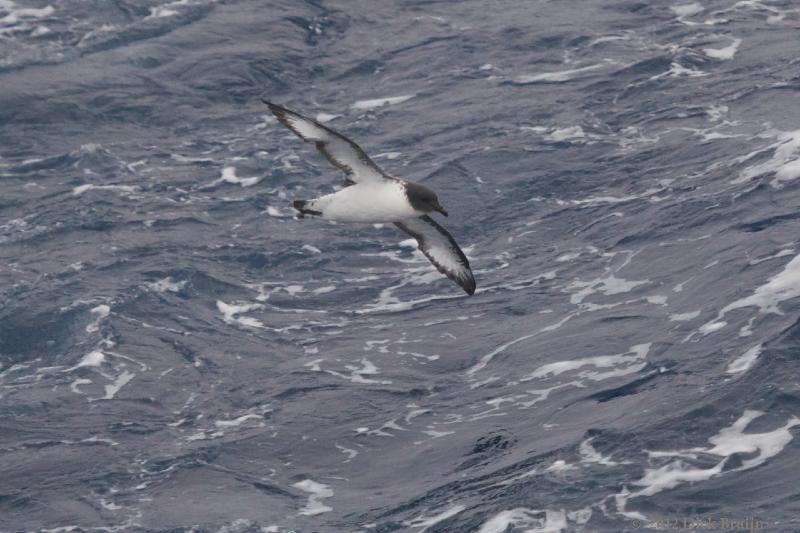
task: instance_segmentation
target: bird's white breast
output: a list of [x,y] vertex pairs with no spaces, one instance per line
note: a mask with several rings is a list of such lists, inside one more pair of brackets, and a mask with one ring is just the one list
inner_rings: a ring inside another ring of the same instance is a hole
[[361,183],[347,187],[338,192],[319,199],[323,218],[341,221],[377,223],[397,221],[419,216],[424,213],[417,212],[408,201],[402,182],[388,181],[381,183]]

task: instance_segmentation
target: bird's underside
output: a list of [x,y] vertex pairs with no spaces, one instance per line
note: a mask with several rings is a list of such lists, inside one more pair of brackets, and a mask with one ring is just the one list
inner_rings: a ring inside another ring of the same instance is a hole
[[400,229],[416,239],[419,249],[440,272],[455,282],[471,296],[475,291],[476,285],[468,260],[451,235],[426,213],[434,210],[446,214],[439,204],[434,193],[425,187],[398,179],[387,174],[371,160],[357,144],[335,131],[299,114],[264,100],[278,120],[304,141],[314,143],[317,149],[332,164],[344,172],[346,187],[340,191],[311,200],[296,200],[293,205],[301,215],[313,215],[332,220],[352,222],[392,222]]

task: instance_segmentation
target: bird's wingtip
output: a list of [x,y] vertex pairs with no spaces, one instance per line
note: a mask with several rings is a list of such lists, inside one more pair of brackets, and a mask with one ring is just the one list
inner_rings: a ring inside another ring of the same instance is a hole
[[466,282],[461,285],[464,291],[470,296],[471,296],[475,293],[476,289],[476,284],[474,278]]
[[266,104],[273,113],[276,113],[285,111],[286,110],[282,107],[278,105],[271,102],[265,98],[262,97],[261,100],[264,104]]

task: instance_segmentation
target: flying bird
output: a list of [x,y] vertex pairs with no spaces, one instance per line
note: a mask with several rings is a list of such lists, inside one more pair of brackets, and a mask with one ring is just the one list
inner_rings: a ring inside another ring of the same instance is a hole
[[345,187],[339,191],[310,200],[295,200],[292,205],[302,216],[311,215],[334,221],[374,223],[392,223],[415,239],[420,250],[440,272],[455,282],[471,296],[475,291],[476,285],[468,260],[451,235],[429,215],[434,212],[449,216],[434,192],[425,186],[389,175],[370,159],[368,155],[354,142],[330,128],[279,105],[263,100],[279,121],[304,141],[314,143],[317,149],[330,163],[345,173]]

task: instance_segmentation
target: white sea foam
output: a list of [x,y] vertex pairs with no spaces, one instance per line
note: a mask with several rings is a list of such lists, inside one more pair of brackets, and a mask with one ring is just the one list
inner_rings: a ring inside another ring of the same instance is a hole
[[606,371],[598,371],[587,369],[577,373],[577,377],[598,381],[614,377],[622,376],[638,372],[646,366],[646,357],[651,347],[650,343],[632,346],[628,352],[621,354],[598,356],[556,362],[543,365],[527,375],[520,379],[520,381],[527,381],[557,376],[563,373],[589,367],[596,369],[611,369]]
[[[782,451],[793,438],[791,428],[800,425],[800,419],[793,416],[782,426],[774,430],[761,433],[744,433],[747,426],[755,419],[763,415],[763,412],[748,409],[729,427],[724,428],[708,440],[714,446],[691,448],[687,450],[670,452],[650,452],[651,457],[678,457],[659,467],[646,469],[644,476],[632,484],[643,487],[637,492],[617,494],[618,507],[624,509],[627,500],[644,496],[651,496],[662,491],[671,489],[683,483],[696,483],[733,472],[746,470],[759,466]],[[694,456],[699,453],[720,456],[721,460],[711,468],[699,468],[686,463],[683,458]],[[739,453],[746,457],[738,467],[723,470],[729,457]]]
[[169,292],[178,293],[183,290],[187,283],[187,280],[177,281],[170,277],[168,277],[154,282],[150,282],[146,284],[149,289],[161,293]]
[[159,6],[151,7],[150,10],[150,14],[144,19],[157,18],[162,18],[175,16],[180,14],[182,11],[174,9],[180,6],[188,6],[195,4],[202,3],[208,0],[176,0]]
[[367,384],[390,384],[393,382],[386,380],[377,380],[364,377],[366,375],[375,375],[379,374],[379,369],[370,361],[363,357],[360,361],[361,366],[351,365],[345,365],[345,367],[351,374],[347,374],[332,370],[323,370],[319,364],[325,359],[316,359],[303,365],[314,371],[327,373],[343,379],[349,380],[354,383]]
[[217,427],[222,428],[228,428],[235,427],[239,426],[249,420],[256,420],[260,421],[260,426],[264,426],[264,421],[263,414],[251,413],[246,414],[231,420],[218,420],[214,422]]
[[704,9],[702,5],[693,1],[692,3],[677,5],[669,7],[679,17],[685,17],[694,15],[699,13],[703,11]]
[[264,324],[256,318],[239,316],[242,314],[255,310],[263,309],[263,305],[259,304],[228,304],[218,299],[216,303],[218,309],[223,315],[223,319],[227,324],[238,325],[255,328],[263,328]]
[[216,160],[209,158],[195,157],[191,157],[185,156],[178,154],[171,154],[170,157],[174,160],[180,162],[186,162],[190,163],[201,162],[207,162],[212,163]]
[[[788,263],[781,272],[769,279],[767,283],[755,289],[752,295],[732,302],[719,311],[717,318],[701,327],[700,331],[705,334],[722,329],[727,323],[721,320],[728,313],[735,310],[750,307],[758,307],[760,314],[773,314],[784,315],[778,306],[781,302],[800,297],[800,255],[797,255]],[[749,325],[743,333],[746,337]]]
[[571,261],[580,257],[581,253],[582,252],[574,252],[570,253],[567,253],[560,256],[556,258],[556,261],[559,262]]
[[[686,67],[673,60],[668,71],[650,77],[649,80],[652,81],[658,80],[665,77],[675,78],[686,77],[701,77],[709,75],[709,73]],[[657,136],[654,140],[658,140]],[[641,139],[646,141],[647,139]]]
[[[381,312],[389,312],[402,311],[414,308],[415,306],[432,301],[462,298],[459,294],[452,293],[441,295],[434,295],[413,300],[401,300],[392,293],[396,290],[408,284],[412,281],[408,280],[395,285],[385,288],[380,293],[377,301],[364,307],[365,308],[354,310],[358,314],[367,314]],[[429,282],[438,281],[442,278],[437,272],[426,264],[423,268],[429,277],[424,278]],[[405,261],[416,263],[421,261],[416,260],[412,261]]]
[[293,213],[290,211],[282,211],[276,207],[271,205],[266,207],[266,212],[269,216],[281,218],[290,217]]
[[409,356],[430,361],[435,361],[439,359],[441,355],[435,354],[430,355],[417,352],[398,350],[396,355],[404,356],[409,355]]
[[[440,431],[429,429],[425,430],[422,430],[422,433],[435,439],[449,435],[455,434],[455,431]],[[414,444],[417,445],[421,444],[426,441],[415,441]]]
[[[734,11],[741,8],[751,8],[755,10],[762,10],[771,13],[766,19],[767,24],[775,24],[784,20],[787,14],[798,12],[795,10],[783,10],[763,2],[756,0],[740,0],[724,11]],[[792,6],[791,3],[786,5]]]
[[389,339],[380,339],[378,340],[369,340],[365,341],[364,351],[372,351],[377,348],[380,353],[389,353],[388,345],[392,341]]
[[640,199],[642,197],[638,195],[630,195],[621,197],[609,196],[596,196],[583,199],[572,200],[571,203],[578,205],[587,204],[591,205],[624,203],[627,202]]
[[705,110],[711,121],[715,122],[719,122],[727,115],[729,111],[729,107],[725,105],[711,105]]
[[697,310],[692,312],[672,314],[668,316],[669,321],[677,322],[688,321],[694,319],[700,315],[701,311]]
[[553,142],[580,141],[586,139],[587,135],[583,129],[579,126],[574,126],[573,127],[557,128],[543,137],[548,141]]
[[569,386],[582,386],[581,382],[572,381],[570,382],[564,383],[547,388],[541,389],[532,389],[526,390],[524,394],[518,396],[522,398],[529,398],[524,401],[518,401],[514,404],[520,409],[527,409],[538,403],[547,399],[552,391]]
[[393,418],[383,423],[380,427],[374,429],[364,428],[360,428],[364,430],[359,432],[371,436],[394,437],[395,435],[389,432],[389,430],[394,431],[401,431],[406,432],[410,430],[401,426],[397,423],[397,418]]
[[350,106],[354,109],[361,110],[369,110],[381,107],[385,105],[391,105],[404,102],[414,97],[414,93],[409,95],[406,95],[373,99],[357,101]]
[[122,506],[101,498],[99,502],[104,509],[111,511],[115,511],[123,508]]
[[603,68],[603,64],[596,64],[580,68],[560,71],[543,73],[519,76],[513,80],[518,84],[545,83],[560,83],[570,81],[578,78],[587,73]]
[[749,265],[756,265],[769,260],[787,256],[794,255],[797,251],[793,247],[788,249],[784,249],[772,255],[765,257],[749,261]]
[[78,442],[83,443],[99,443],[106,444],[110,446],[118,446],[120,443],[111,439],[100,437],[96,435],[94,436],[82,439]]
[[656,305],[666,305],[669,298],[665,295],[651,295],[646,297],[646,302]]
[[316,118],[315,116],[316,121],[322,123],[326,123],[331,121],[340,116],[341,115],[334,114],[330,114],[322,112],[318,113],[317,112]]
[[[542,328],[537,332],[519,337],[500,346],[494,350],[482,356],[480,360],[466,371],[466,376],[472,376],[479,371],[485,368],[494,357],[511,346],[545,332],[553,331],[559,328],[578,313],[572,313],[565,316],[559,321]],[[471,384],[472,389],[479,386],[485,381]]]
[[714,59],[725,60],[729,60],[733,58],[743,40],[735,37],[729,46],[721,48],[704,48],[703,51],[706,55]]
[[514,530],[523,531],[527,533],[560,533],[567,530],[567,515],[563,510],[559,511],[546,510],[542,511],[524,508],[514,508],[514,509],[502,511],[483,523],[477,533],[505,533],[510,527]]
[[46,35],[52,32],[49,28],[43,25],[39,25],[30,33],[31,37],[39,37],[45,35]]
[[251,284],[247,286],[252,289],[257,290],[259,294],[256,296],[256,300],[260,302],[267,301],[274,294],[280,292],[287,292],[291,297],[306,291],[305,287],[303,285],[291,284],[288,285],[280,282],[263,282],[258,284]]
[[735,184],[744,183],[758,176],[765,174],[774,174],[774,178],[770,185],[777,188],[782,186],[783,182],[795,180],[800,178],[800,129],[788,132],[778,131],[771,131],[766,134],[777,137],[778,142],[767,147],[756,150],[738,158],[734,159],[734,163],[743,163],[768,150],[774,150],[773,156],[768,160],[749,167],[741,172],[737,178],[731,182]]
[[344,462],[346,463],[349,462],[359,454],[357,450],[346,447],[334,442],[335,447],[347,456],[347,458]]
[[541,126],[521,126],[518,128],[522,131],[531,131],[535,133],[542,134],[546,133],[548,130],[548,128]]
[[179,12],[168,8],[163,6],[156,6],[150,8],[150,14],[146,18],[162,18],[167,17],[174,16],[179,14]]
[[501,353],[510,347],[520,342],[528,339],[538,334],[536,332],[531,334],[527,334],[512,340],[498,347],[494,350],[486,354],[474,365],[467,370],[466,374],[470,377],[487,366],[490,361],[497,355]]
[[794,180],[800,177],[800,158],[783,163],[778,169],[775,174],[775,179],[772,183],[773,186],[778,186],[781,182],[786,181]]
[[224,431],[218,431],[212,432],[203,430],[193,434],[186,437],[186,442],[192,442],[202,440],[208,440],[218,438],[224,436]]
[[742,415],[731,427],[724,428],[716,435],[710,438],[709,442],[715,446],[708,448],[695,448],[691,450],[727,457],[737,454],[757,454],[756,456],[747,458],[734,470],[746,470],[758,466],[782,451],[794,437],[790,429],[800,424],[800,419],[793,415],[782,427],[762,433],[744,433],[747,426],[755,419],[762,416],[764,412],[747,409]]
[[590,437],[580,443],[579,452],[582,458],[581,463],[592,463],[607,466],[612,466],[620,464],[612,460],[610,456],[604,456],[595,450],[591,443],[594,439],[594,437]]
[[649,282],[649,280],[633,281],[616,277],[613,273],[606,276],[587,281],[574,280],[567,287],[567,292],[571,292],[570,301],[574,304],[580,304],[589,296],[598,292],[608,296],[629,292],[635,288]]
[[117,376],[113,383],[105,386],[105,395],[102,399],[113,399],[122,387],[131,381],[135,376],[135,374],[124,369],[121,374]]
[[105,362],[106,358],[105,354],[99,350],[95,350],[85,355],[78,364],[71,368],[73,369],[92,366],[99,367]]
[[92,383],[92,380],[83,378],[78,378],[71,383],[70,388],[71,391],[77,394],[86,394],[79,390],[80,386]]
[[423,528],[423,530],[417,533],[422,533],[427,528],[454,516],[466,509],[466,505],[456,505],[437,513],[435,515],[428,517],[421,515],[411,520],[403,522],[403,525],[413,528]]
[[137,192],[138,188],[134,186],[118,185],[103,185],[85,184],[73,188],[73,195],[77,196],[81,195],[90,190],[104,190],[117,191],[131,193]]
[[[215,530],[215,533],[244,533],[256,531],[260,533],[280,533],[279,529],[272,529],[273,526],[268,527],[258,527],[256,523],[248,519],[240,518],[232,521],[231,523],[222,525],[220,528]],[[189,528],[186,533],[193,533],[197,530],[194,528]]]
[[241,185],[243,187],[248,187],[259,183],[264,177],[255,177],[239,178],[236,174],[236,168],[231,166],[223,168],[221,177],[214,183],[218,183],[222,182]]
[[42,8],[18,8],[14,2],[7,0],[0,3],[0,9],[7,12],[0,20],[0,35],[16,31],[25,31],[33,28],[38,20],[47,18],[51,16],[56,12],[54,6],[46,6]]
[[103,304],[92,308],[90,312],[98,317],[91,323],[86,326],[85,331],[89,333],[95,332],[99,330],[99,326],[102,320],[108,316],[110,312],[110,306]]
[[727,373],[732,374],[736,374],[745,372],[751,368],[755,363],[760,355],[763,345],[759,344],[754,346],[748,350],[729,364],[726,370]]
[[728,323],[724,321],[713,321],[705,324],[699,328],[700,334],[707,335],[714,332],[724,328]]
[[577,467],[561,459],[560,459],[553,462],[544,472],[561,473],[573,470],[575,470]]
[[587,247],[563,254],[556,258],[556,261],[559,262],[571,261],[580,257],[586,252],[592,254],[598,254],[600,253],[599,249],[593,246],[587,246]]
[[312,293],[316,295],[325,294],[332,292],[336,290],[336,286],[322,286],[324,287],[320,287],[313,290]]
[[677,293],[682,292],[685,286],[694,279],[694,275],[688,279],[679,283],[678,284],[674,286],[673,291]]
[[332,497],[335,492],[327,485],[316,482],[310,479],[307,479],[293,484],[292,486],[302,491],[310,494],[306,506],[299,510],[300,515],[312,516],[332,511],[332,508],[322,503],[322,500]]

